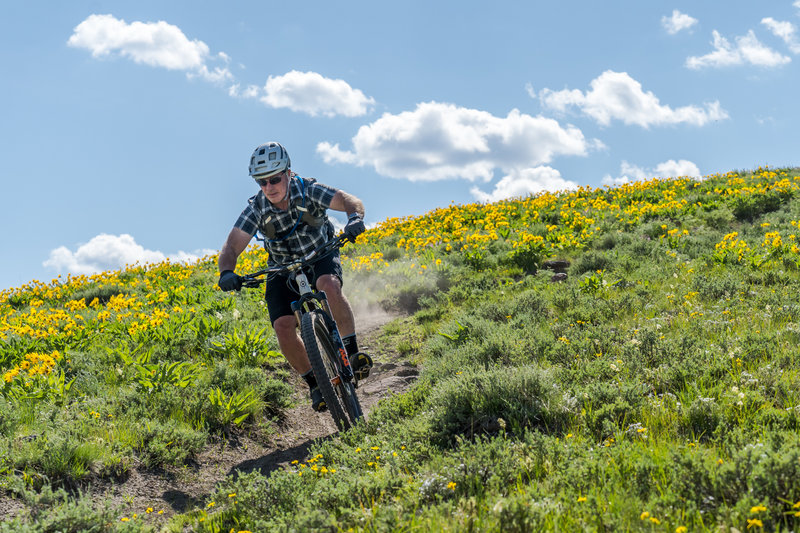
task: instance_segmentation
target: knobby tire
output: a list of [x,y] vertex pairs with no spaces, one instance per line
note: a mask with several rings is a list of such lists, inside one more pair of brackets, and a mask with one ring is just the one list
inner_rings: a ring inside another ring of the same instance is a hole
[[[354,382],[341,382],[337,385],[334,385],[334,390],[339,397],[344,407],[352,425],[363,419],[363,412],[355,390],[355,386]],[[323,353],[327,354],[332,365],[335,367],[342,364],[326,322],[322,315],[317,315],[318,320],[314,320],[314,325],[316,336],[320,344],[323,348]]]
[[348,430],[351,426],[351,420],[354,422],[361,417],[361,408],[356,397],[352,383],[342,383],[335,385],[331,380],[338,375],[337,367],[339,355],[336,350],[323,317],[318,311],[312,311],[303,315],[301,321],[301,336],[304,344],[318,385],[331,415],[339,431]]

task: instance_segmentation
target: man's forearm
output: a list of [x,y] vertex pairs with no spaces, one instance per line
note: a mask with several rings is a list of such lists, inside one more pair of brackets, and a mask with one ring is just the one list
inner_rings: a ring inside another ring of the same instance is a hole
[[219,271],[223,272],[227,270],[235,270],[236,264],[238,258],[232,253],[226,244],[220,252],[218,260]]
[[221,249],[218,260],[218,264],[220,272],[227,270],[235,270],[239,255],[245,250],[252,236],[237,228],[233,228]]
[[365,214],[365,211],[363,203],[359,198],[343,191],[338,191],[340,203],[341,211],[343,211],[349,215],[353,213],[358,213],[363,218]]

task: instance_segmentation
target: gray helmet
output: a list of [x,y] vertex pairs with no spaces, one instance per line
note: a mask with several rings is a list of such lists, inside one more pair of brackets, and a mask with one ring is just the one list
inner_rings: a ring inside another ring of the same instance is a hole
[[259,179],[269,177],[279,173],[291,167],[291,162],[288,153],[282,145],[276,142],[268,142],[257,147],[251,156],[249,168],[249,175],[255,179]]

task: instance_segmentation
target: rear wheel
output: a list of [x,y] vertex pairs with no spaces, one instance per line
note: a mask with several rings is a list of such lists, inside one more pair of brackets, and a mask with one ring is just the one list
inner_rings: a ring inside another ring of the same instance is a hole
[[323,317],[319,311],[312,311],[302,315],[301,326],[301,336],[307,352],[318,385],[329,410],[339,430],[345,430],[351,428],[351,422],[357,421],[362,415],[361,408],[355,393],[353,384],[342,381],[338,372],[339,356]]

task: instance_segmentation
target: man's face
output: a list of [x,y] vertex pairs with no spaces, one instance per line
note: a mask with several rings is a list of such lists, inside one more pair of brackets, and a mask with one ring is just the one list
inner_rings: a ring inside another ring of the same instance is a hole
[[[269,201],[274,204],[280,203],[285,198],[288,182],[286,175],[286,171],[284,171],[269,178],[257,180],[262,191]],[[279,179],[281,180],[276,183],[273,183]]]

